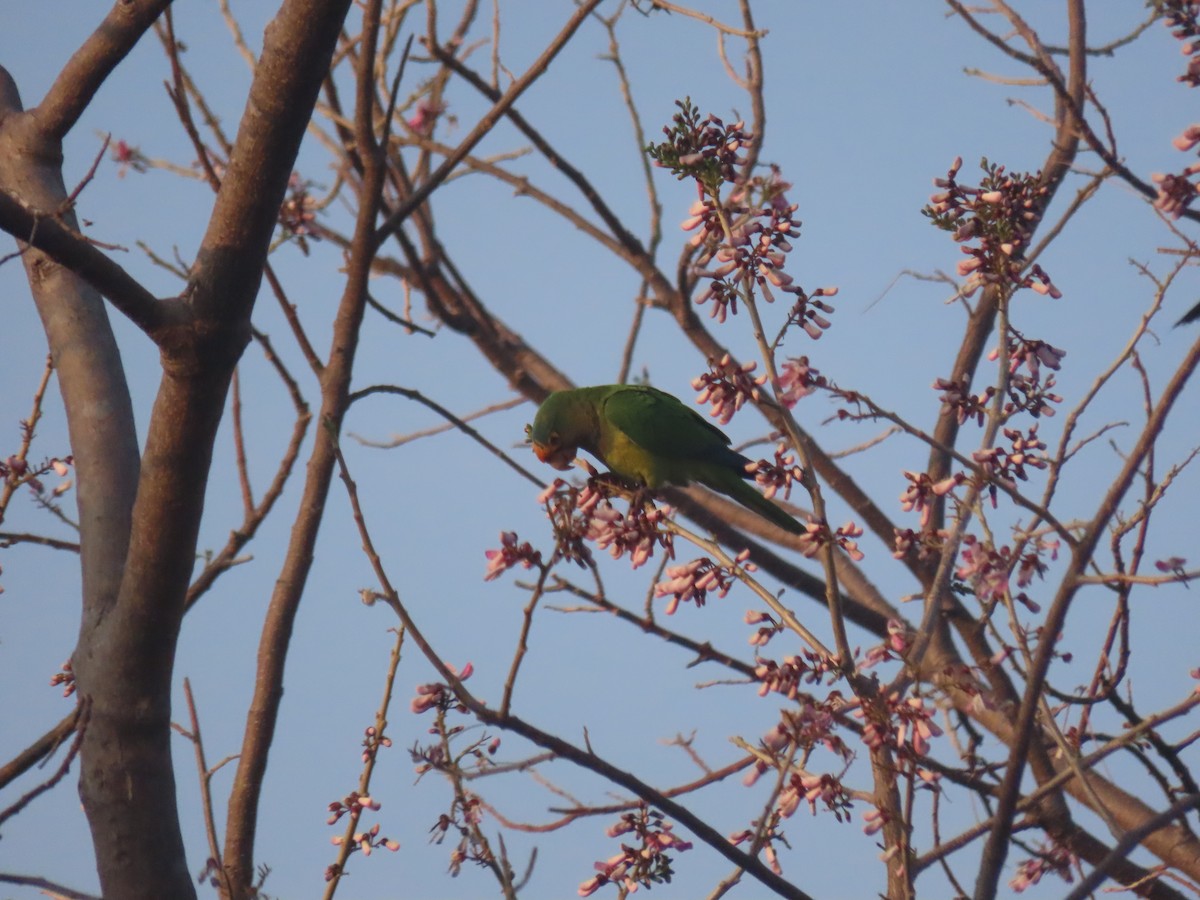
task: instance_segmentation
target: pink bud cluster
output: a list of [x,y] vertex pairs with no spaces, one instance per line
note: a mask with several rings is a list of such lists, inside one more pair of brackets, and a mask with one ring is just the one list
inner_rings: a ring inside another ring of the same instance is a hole
[[[1028,587],[1036,577],[1043,577],[1049,567],[1043,557],[1056,561],[1060,545],[1058,541],[1038,539],[1031,542],[1028,549],[1014,559],[1012,548],[1005,546],[998,549],[970,534],[964,538],[956,576],[966,582],[981,602],[988,605],[1003,600],[1011,592],[1010,579],[1015,568],[1018,588]],[[1034,613],[1040,612],[1040,605],[1022,591],[1011,597]]]
[[331,815],[327,820],[327,824],[331,825],[335,824],[346,814],[360,815],[365,810],[377,811],[381,808],[381,804],[373,798],[353,791],[342,800],[331,802],[328,806]]
[[[784,754],[791,747],[799,748],[807,754],[817,748],[822,747],[835,755],[844,762],[849,762],[855,755],[836,732],[839,726],[838,715],[844,705],[840,692],[833,691],[824,702],[809,695],[799,696],[797,708],[783,711],[781,720],[763,736],[763,747],[772,754]],[[748,786],[756,782],[766,769],[765,764],[746,776],[744,783]]]
[[851,797],[839,778],[833,774],[825,773],[818,775],[795,772],[790,776],[777,801],[776,809],[780,816],[787,818],[794,814],[802,802],[807,803],[811,814],[816,815],[818,802],[824,811],[831,812],[838,822],[848,821],[853,805]]
[[299,173],[293,172],[289,178],[286,196],[280,208],[278,220],[285,233],[289,236],[319,240],[320,236],[313,227],[316,217],[317,200],[309,193],[312,185],[309,181],[302,179]]
[[519,543],[517,533],[509,531],[500,533],[501,545],[500,549],[486,550],[485,556],[489,563],[483,580],[488,581],[496,579],[504,572],[518,564],[527,569],[542,566],[540,551],[535,550],[528,542]]
[[[613,483],[613,476],[592,476],[583,488],[575,488],[558,478],[539,498],[551,519],[557,539],[554,559],[569,559],[583,566],[592,565],[592,555],[585,542],[592,542],[616,559],[628,553],[633,568],[639,567],[652,558],[655,548],[661,546],[669,558],[673,558],[673,535],[663,527],[673,513],[673,509],[665,505],[656,506],[634,496],[627,514],[621,514],[608,499],[615,493],[628,493],[624,485]],[[502,561],[493,560],[493,566],[503,572]],[[503,552],[507,547],[499,551],[489,551],[489,555]],[[541,564],[539,555],[534,564]]]
[[920,527],[922,531],[927,530],[931,520],[935,498],[944,496],[965,480],[964,473],[957,473],[935,482],[924,472],[903,471],[910,484],[900,496],[902,510],[909,512],[916,511],[920,513]]
[[886,747],[902,754],[911,753],[921,757],[930,752],[930,739],[942,735],[944,731],[932,720],[936,710],[926,706],[923,698],[914,696],[903,697],[893,692],[867,710],[860,708],[854,712],[857,717],[865,719],[863,740],[872,749]]
[[680,111],[674,115],[670,126],[664,126],[663,132],[667,140],[660,144],[648,146],[647,151],[656,166],[669,169],[680,179],[691,177],[710,183],[733,182],[737,180],[737,170],[748,162],[741,150],[753,143],[755,136],[745,129],[744,120],[727,125],[713,113],[702,119],[699,110],[687,99],[675,102]]
[[980,541],[975,535],[966,535],[963,540],[958,566],[955,571],[956,576],[967,583],[981,602],[988,605],[1001,601],[1009,593],[1009,578],[1011,563],[1011,549],[1006,546],[999,549]]
[[[369,856],[374,849],[382,848],[394,852],[399,850],[400,846],[399,842],[388,838],[380,834],[380,826],[377,822],[368,831],[355,833],[352,837],[352,851],[357,850],[361,851],[365,856]],[[344,839],[342,835],[332,837],[330,842],[337,846],[343,845]],[[326,882],[331,880],[338,875],[332,871],[335,867],[331,866],[326,871]]]
[[970,296],[983,286],[996,285],[1006,288],[1027,288],[1058,299],[1061,295],[1044,270],[1036,264],[1025,270],[1023,257],[1029,241],[1041,217],[1047,192],[1039,174],[1006,174],[1005,167],[983,162],[984,179],[978,187],[960,185],[956,178],[963,161],[957,157],[945,177],[934,181],[940,191],[932,196],[923,212],[936,226],[952,233],[967,258],[958,264],[958,273],[967,279],[963,287],[963,296]]
[[975,419],[977,425],[982,425],[988,405],[996,390],[994,386],[989,386],[978,395],[970,394],[970,380],[965,378],[958,381],[939,378],[933,384],[933,389],[941,391],[942,413],[953,414],[961,426],[971,419]]
[[[830,324],[822,315],[833,310],[819,298],[835,295],[837,288],[823,288],[808,296],[784,269],[786,258],[800,232],[801,222],[793,216],[799,206],[786,198],[790,186],[774,166],[768,176],[743,174],[749,160],[741,152],[756,139],[740,121],[728,126],[712,114],[703,120],[690,99],[676,102],[680,109],[671,126],[664,128],[667,141],[646,148],[656,165],[669,169],[680,179],[691,178],[696,182],[698,198],[681,227],[695,233],[689,242],[696,251],[693,273],[697,280],[709,282],[695,297],[697,304],[712,302],[711,315],[723,324],[729,314],[736,314],[738,300],[757,289],[767,302],[773,302],[775,289],[798,297],[787,322],[801,326],[814,339]],[[722,187],[732,187],[724,198]]]
[[621,843],[620,852],[603,861],[596,862],[594,867],[598,874],[579,885],[578,896],[589,897],[603,886],[610,883],[618,884],[627,893],[637,892],[638,887],[670,882],[673,875],[668,849],[679,853],[692,849],[693,844],[673,834],[673,826],[660,812],[641,806],[638,810],[625,814],[605,832],[611,838],[629,834],[636,839],[636,844]]
[[792,216],[798,206],[787,201],[785,193],[791,186],[781,180],[777,172],[768,178],[756,177],[735,186],[727,199],[721,201],[702,184],[698,185],[700,195],[682,226],[685,231],[696,231],[689,243],[698,248],[694,273],[697,279],[709,282],[695,297],[697,304],[713,303],[711,316],[724,323],[728,314],[736,314],[740,291],[757,289],[767,302],[774,302],[776,290],[796,297],[787,324],[801,327],[815,340],[831,324],[824,316],[834,310],[823,298],[836,296],[837,287],[818,288],[809,295],[785,270],[786,254],[793,249],[791,239],[799,234],[800,222]]
[[752,474],[756,483],[762,490],[764,496],[771,500],[778,495],[785,499],[789,498],[793,484],[801,482],[803,478],[803,471],[795,462],[795,457],[785,444],[780,444],[775,448],[774,461],[759,460],[746,466],[747,471]]
[[668,558],[674,558],[673,535],[662,527],[669,519],[672,509],[666,506],[650,507],[632,506],[627,514],[622,514],[606,501],[594,507],[588,520],[587,537],[596,543],[601,550],[606,549],[615,560],[629,553],[632,568],[638,568],[652,557],[656,546],[662,546]]
[[[453,692],[448,685],[437,682],[420,684],[416,688],[416,694],[410,704],[411,711],[417,715],[435,709],[444,712],[451,709],[461,712],[465,712],[467,708],[458,702]],[[453,667],[447,667],[462,681],[469,679],[473,674],[474,669],[472,663],[467,663],[461,671],[456,672]]]
[[1028,340],[1018,334],[1009,343],[1009,372],[1014,375],[1022,368],[1027,370],[1031,378],[1038,381],[1041,376],[1041,366],[1056,371],[1061,370],[1061,363],[1066,354],[1065,350],[1060,349],[1040,340]]
[[63,692],[63,697],[69,697],[76,691],[76,683],[71,661],[68,660],[62,664],[62,670],[51,678],[49,683],[52,686],[64,685]]
[[749,639],[750,646],[765,647],[774,636],[784,630],[783,624],[764,611],[758,610],[747,610],[743,621],[748,625],[755,625],[759,626]]
[[432,135],[436,124],[441,115],[446,111],[447,107],[445,103],[432,101],[429,97],[424,97],[417,101],[413,114],[406,121],[409,127],[419,135],[428,136]]
[[860,561],[866,556],[859,548],[856,538],[861,537],[864,531],[852,521],[831,531],[828,525],[809,516],[806,520],[804,530],[798,537],[801,554],[807,558],[813,558],[831,541],[838,546],[854,561]]
[[942,551],[948,532],[943,529],[934,530],[926,528],[918,532],[911,529],[894,529],[894,547],[893,558],[902,559],[910,553],[915,551],[917,560],[926,560],[937,557]]
[[1074,883],[1074,872],[1079,866],[1078,858],[1066,848],[1054,843],[1042,845],[1038,852],[1039,856],[1022,861],[1018,866],[1017,873],[1008,883],[1018,894],[1038,883],[1045,874],[1055,874],[1068,884]]
[[591,479],[585,487],[580,489],[570,485],[562,479],[556,478],[552,483],[537,499],[545,507],[557,540],[554,559],[567,559],[582,567],[591,566],[594,561],[591,551],[586,545],[589,517],[595,506],[606,499],[607,495],[596,478]]
[[911,643],[912,634],[906,625],[902,622],[894,618],[887,621],[887,637],[884,642],[869,649],[860,668],[864,669],[871,668],[882,663],[900,659]]
[[831,323],[824,314],[833,314],[833,307],[821,298],[836,296],[839,290],[838,286],[828,286],[815,289],[810,295],[798,286],[790,292],[798,297],[788,315],[787,325],[801,327],[811,339],[817,340],[823,331],[831,327]]
[[749,561],[749,550],[743,550],[737,557],[733,566],[727,567],[720,566],[707,557],[696,559],[681,566],[669,567],[666,571],[668,579],[655,585],[654,592],[656,597],[671,597],[664,612],[668,615],[674,615],[681,602],[693,601],[698,608],[704,606],[709,592],[715,592],[720,599],[726,596],[737,578],[740,571],[753,572],[757,567]]
[[[1181,51],[1188,59],[1187,69],[1177,80],[1193,87],[1200,86],[1200,4],[1193,0],[1164,0],[1161,4],[1164,22],[1176,38],[1182,42]],[[1159,190],[1154,205],[1169,217],[1178,219],[1195,200],[1198,192],[1196,178],[1200,173],[1200,162],[1194,162],[1177,174],[1155,173],[1150,177]],[[1182,152],[1190,152],[1200,141],[1200,125],[1194,123],[1173,140],[1173,145]]]
[[[73,462],[73,457],[46,459],[32,467],[24,456],[11,455],[6,459],[0,461],[0,479],[6,482],[13,487],[28,486],[37,496],[43,496],[47,493],[45,485],[41,479],[52,472],[60,478],[67,479]],[[70,489],[73,483],[69,480],[63,480],[49,491],[49,497],[58,497]],[[22,422],[23,431],[27,423]]]
[[[1153,205],[1169,218],[1177,219],[1189,208],[1196,198],[1198,191],[1197,186],[1191,179],[1200,173],[1200,161],[1187,166],[1179,174],[1152,172],[1151,179],[1157,187],[1157,194]],[[1175,143],[1178,147],[1178,138]]]
[[377,756],[379,749],[392,747],[392,740],[379,732],[375,725],[365,728],[363,743],[362,760],[365,764]]
[[750,375],[758,364],[752,361],[737,365],[729,354],[725,354],[719,361],[708,360],[710,372],[704,373],[692,380],[692,387],[699,392],[695,402],[702,405],[712,404],[710,415],[722,425],[727,425],[737,411],[741,409],[748,400],[757,401],[761,395],[760,388],[768,379],[765,375],[754,377]]
[[790,408],[794,407],[799,400],[829,385],[827,380],[817,369],[810,367],[808,356],[785,360],[780,371],[780,402]]
[[780,694],[790,700],[794,700],[801,695],[800,684],[820,684],[826,675],[838,675],[836,660],[821,657],[811,651],[805,650],[802,656],[787,656],[780,663],[770,659],[760,658],[756,660],[755,677],[759,682],[758,694],[761,698],[772,692]]
[[[1021,411],[1027,412],[1035,418],[1052,416],[1056,413],[1053,404],[1062,402],[1062,397],[1052,391],[1056,383],[1054,375],[1042,376],[1042,367],[1058,371],[1067,352],[1042,341],[1027,339],[1014,330],[1007,343],[1009,378],[1007,384],[1008,401],[1004,408],[1004,416],[1009,417]],[[999,349],[989,353],[989,360],[999,359]]]
[[[1049,467],[1050,461],[1046,453],[1046,444],[1037,437],[1038,427],[1036,423],[1025,432],[1018,429],[1004,429],[1003,434],[1010,442],[1010,448],[994,447],[987,450],[973,452],[972,457],[980,466],[987,481],[1000,483],[1010,487],[1016,485],[1013,479],[1028,480],[1026,468],[1043,469]],[[993,504],[995,487],[993,487]]]
[[1164,24],[1171,29],[1173,36],[1184,43],[1181,49],[1184,55],[1189,57],[1187,71],[1177,79],[1193,87],[1200,86],[1200,40],[1200,2],[1196,0],[1162,0],[1161,7]]
[[1010,377],[1007,384],[1008,401],[1004,408],[1005,415],[1010,416],[1018,412],[1026,412],[1035,418],[1052,417],[1057,410],[1050,404],[1061,403],[1063,398],[1051,390],[1056,386],[1055,376],[1050,375],[1043,382],[1018,373]]

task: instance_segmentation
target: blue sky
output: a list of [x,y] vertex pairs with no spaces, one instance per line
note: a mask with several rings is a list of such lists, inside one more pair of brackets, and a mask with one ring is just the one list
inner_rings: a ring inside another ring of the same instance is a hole
[[[966,74],[967,67],[1024,79],[1028,74],[971,33],[939,4],[758,3],[768,89],[764,158],[781,166],[805,226],[788,268],[804,286],[839,285],[834,327],[818,343],[792,336],[784,351],[809,356],[822,373],[928,425],[938,415],[932,381],[949,370],[963,320],[945,286],[902,275],[954,270],[960,250],[919,215],[937,177],[961,154],[965,182],[982,155],[1016,170],[1037,169],[1048,150],[1049,128],[1012,98],[1046,110],[1047,93]],[[526,598],[507,578],[484,584],[484,553],[506,529],[547,548],[551,540],[533,488],[460,434],[445,434],[386,451],[346,444],[373,531],[394,581],[431,640],[452,663],[474,662],[479,693],[498,699]],[[342,494],[334,491],[290,656],[280,734],[272,754],[259,833],[259,859],[274,870],[264,889],[281,898],[314,896],[333,854],[324,806],[355,787],[362,729],[372,721],[392,640],[390,613],[360,604],[357,590],[373,583]],[[778,705],[734,686],[693,687],[721,673],[685,668],[688,659],[598,617],[540,614],[516,711],[576,741],[586,726],[597,750],[655,783],[682,783],[697,773],[665,740],[696,730],[697,746],[714,767],[736,758],[731,735],[758,736],[775,721]],[[438,191],[433,203],[443,241],[482,300],[580,385],[615,378],[638,277],[580,233],[504,186],[471,174]],[[1020,327],[1069,352],[1059,383],[1068,408],[1126,341],[1153,292],[1130,259],[1164,272],[1169,234],[1142,198],[1110,182],[1042,261],[1064,298],[1020,297]],[[8,759],[69,708],[47,681],[72,651],[80,611],[75,560],[48,550],[20,548],[0,554],[0,721],[0,758]],[[229,573],[186,621],[176,668],[197,694],[210,762],[238,751],[260,626],[296,506],[302,471],[251,549],[253,560]],[[595,181],[632,230],[644,234],[648,216],[640,163],[601,29],[589,24],[518,108]],[[415,784],[407,751],[429,724],[407,713],[408,697],[432,670],[410,649],[398,677],[391,750],[376,771],[381,823],[402,851],[356,860],[342,897],[486,897],[496,893],[486,874],[468,869],[452,883],[444,873],[449,847],[426,848],[427,831],[449,794],[430,778]],[[136,249],[140,239],[162,256],[192,256],[211,210],[208,188],[161,171],[124,175],[105,162],[79,202],[94,236],[129,248],[118,259],[159,296],[177,294],[180,284]],[[1092,84],[1110,112],[1125,160],[1143,177],[1185,164],[1169,141],[1193,120],[1196,95],[1174,81],[1184,64],[1176,43],[1159,24],[1113,58],[1092,59]],[[726,118],[747,106],[718,63],[712,30],[680,15],[627,13],[617,30],[646,131],[655,138],[682,96]],[[67,184],[89,170],[105,132],[184,166],[193,158],[162,89],[170,69],[150,36],[113,75],[66,143]],[[512,396],[505,384],[459,335],[406,336],[377,318],[368,319],[355,387],[387,382],[414,388],[464,414]],[[72,785],[65,783],[8,825],[0,842],[0,871],[41,874],[82,890],[97,890],[86,828]],[[816,897],[881,891],[874,842],[852,823],[799,814],[790,823],[786,872]],[[102,13],[78,1],[31,5],[0,32],[0,57],[32,107]],[[1185,695],[1197,620],[1183,588],[1150,593],[1134,620],[1134,649],[1149,656],[1133,682],[1149,710]],[[1,454],[11,453],[46,351],[19,263],[0,266]],[[176,9],[187,61],[228,129],[234,129],[250,78],[212,3]],[[614,849],[599,818],[557,834],[509,839],[516,860],[536,843],[541,850],[529,898],[563,897]],[[341,288],[338,251],[318,244],[308,258],[286,247],[274,261],[320,351]],[[291,423],[286,399],[253,346],[242,367],[257,488],[261,491]],[[682,398],[704,365],[663,314],[649,315],[633,368]],[[1060,518],[1086,515],[1117,465],[1128,427],[1090,448],[1064,483]],[[501,58],[513,73],[524,71],[566,14],[512,5],[502,13]],[[1142,358],[1153,384],[1160,386],[1196,335],[1167,326],[1196,301],[1196,275],[1185,273]],[[377,440],[438,424],[422,406],[379,397],[352,409],[346,430]],[[1163,509],[1150,555],[1194,557],[1194,475],[1185,471]],[[924,465],[923,448],[895,440],[888,451],[853,458],[846,466],[885,504],[904,490],[899,471]],[[218,548],[240,512],[227,429],[218,448],[200,546]],[[677,615],[676,628],[741,651],[748,593]],[[158,380],[157,353],[137,331],[117,319],[140,428],[145,426]],[[511,817],[542,821],[558,800],[530,781],[493,779],[485,793]],[[200,871],[205,854],[189,746],[176,743],[180,796],[192,870]],[[849,448],[877,434],[878,425],[822,424],[836,409],[816,396],[796,411],[831,449]],[[693,188],[658,175],[664,212],[663,268],[672,272]],[[729,868],[703,849],[678,860],[679,881],[654,896],[695,897]],[[733,832],[757,813],[762,794],[734,789],[693,803]],[[1132,4],[1098,4],[1088,23],[1096,45],[1132,30],[1144,12]],[[1140,418],[1136,381],[1120,377],[1087,424]],[[890,566],[890,548],[867,540],[867,571],[895,601],[916,589]],[[486,108],[467,88],[453,84],[444,141],[454,143]],[[317,396],[272,301],[264,294],[254,317]],[[489,439],[518,453],[528,404],[479,424]],[[610,591],[638,607],[648,579],[606,559],[601,566]],[[1194,416],[1176,415],[1162,446],[1163,469],[1195,445]],[[559,763],[542,774],[590,802],[603,802],[605,787]],[[49,404],[34,455],[66,454],[62,410]],[[1031,2],[1026,11],[1051,44],[1064,42],[1060,6]],[[23,497],[16,498],[4,529],[55,530]],[[319,185],[333,181],[327,156],[310,141],[297,168]],[[1109,614],[1081,609],[1069,623],[1086,649]],[[533,159],[512,164],[548,189],[564,190],[563,180]],[[743,316],[719,334],[741,356],[754,350]],[[521,148],[521,137],[501,127],[479,149],[484,156]],[[267,9],[244,3],[246,39],[257,45]],[[743,414],[728,429],[738,442],[761,433],[762,422]],[[827,629],[823,611],[795,597],[804,619]],[[1089,677],[1086,661],[1060,678],[1067,689]],[[380,280],[379,299],[399,307],[399,286]],[[1074,176],[1055,203],[1058,211],[1084,181]],[[516,759],[525,748],[506,738],[504,751]],[[1099,161],[1084,152],[1077,164],[1094,171]],[[728,4],[707,3],[712,15],[729,15]],[[221,797],[232,766],[215,780]],[[762,896],[751,884],[731,896]]]

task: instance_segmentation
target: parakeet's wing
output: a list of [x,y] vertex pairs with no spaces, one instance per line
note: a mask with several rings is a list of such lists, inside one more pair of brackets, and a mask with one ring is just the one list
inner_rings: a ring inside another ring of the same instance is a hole
[[626,386],[613,391],[601,404],[601,415],[645,450],[660,457],[687,460],[719,461],[736,465],[740,456],[729,448],[730,439],[720,430],[673,396],[647,386]]

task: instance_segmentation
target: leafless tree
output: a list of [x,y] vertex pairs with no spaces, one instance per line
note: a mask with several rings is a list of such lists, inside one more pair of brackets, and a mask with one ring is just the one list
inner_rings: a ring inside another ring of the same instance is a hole
[[[434,830],[449,847],[451,871],[478,863],[507,898],[520,895],[527,878],[505,848],[504,833],[555,830],[602,815],[619,841],[578,890],[626,892],[669,879],[699,845],[734,867],[710,892],[720,897],[746,878],[783,897],[807,897],[804,872],[788,852],[784,826],[800,808],[840,820],[859,815],[882,849],[882,893],[894,900],[918,896],[922,876],[939,871],[962,896],[995,897],[1014,850],[1023,854],[1011,883],[1020,890],[1049,873],[1083,881],[1072,897],[1110,880],[1143,897],[1182,897],[1200,885],[1199,790],[1186,725],[1200,694],[1180,684],[1172,702],[1144,709],[1129,687],[1129,628],[1137,593],[1195,578],[1185,559],[1157,552],[1151,522],[1195,452],[1171,453],[1161,438],[1200,356],[1197,340],[1161,385],[1142,366],[1143,347],[1176,280],[1197,254],[1187,235],[1199,166],[1145,180],[1117,147],[1118,130],[1089,81],[1089,60],[1115,55],[1162,19],[1185,42],[1200,36],[1200,3],[1161,0],[1133,33],[1103,48],[1089,42],[1084,0],[1055,4],[1069,40],[1055,47],[1004,0],[977,7],[947,0],[946,12],[1028,75],[1029,107],[1045,107],[1046,155],[1035,172],[953,163],[924,212],[963,252],[955,275],[938,275],[961,319],[960,351],[918,417],[884,408],[867,385],[836,384],[809,355],[784,355],[783,338],[816,338],[836,320],[836,289],[801,286],[787,260],[799,228],[787,174],[765,164],[766,108],[761,47],[766,31],[745,0],[729,22],[662,0],[576,0],[536,60],[510,72],[499,50],[505,6],[413,0],[284,0],[254,52],[223,3],[233,40],[254,73],[236,135],[225,132],[163,0],[121,0],[27,111],[10,76],[0,68],[0,224],[15,240],[51,357],[19,445],[1,466],[0,521],[17,489],[29,488],[53,512],[63,491],[43,483],[74,470],[79,539],[0,531],[7,546],[42,542],[79,555],[84,614],[65,683],[74,688],[77,710],[0,770],[3,788],[58,751],[57,773],[6,806],[8,821],[76,767],[104,897],[195,897],[176,804],[171,725],[195,747],[210,847],[202,879],[228,899],[263,895],[255,839],[291,637],[337,478],[377,581],[362,597],[393,611],[398,635],[358,786],[330,814],[347,825],[327,871],[326,897],[335,893],[355,854],[396,845],[369,822],[398,663],[417,652],[439,673],[412,701],[434,737],[411,748],[420,773],[444,775],[449,801]],[[489,556],[489,580],[517,567],[526,601],[509,671],[497,696],[481,692],[424,636],[428,622],[400,598],[388,569],[415,561],[378,548],[343,446],[350,407],[391,394],[423,405],[542,490],[539,473],[422,391],[392,384],[355,385],[356,362],[368,313],[422,340],[434,329],[463,336],[520,397],[537,402],[574,382],[505,321],[505,301],[470,283],[437,212],[440,193],[458,177],[494,180],[591,238],[641,282],[631,304],[617,382],[627,382],[647,318],[667,319],[697,354],[697,387],[719,421],[758,415],[775,451],[752,474],[806,526],[794,536],[696,486],[652,496],[587,472],[543,490],[548,523],[540,535],[507,533]],[[684,784],[651,784],[561,728],[515,712],[533,621],[550,613],[551,594],[581,622],[599,613],[628,625],[629,644],[673,645],[780,707],[767,734],[737,736],[737,758],[712,766],[680,739],[705,774]],[[177,297],[156,297],[78,223],[89,194],[64,184],[61,145],[105,80],[139,41],[158,39],[170,68],[169,92],[195,160],[167,160],[120,140],[109,149],[124,170],[166,169],[212,188],[204,238],[186,261],[152,257],[182,281]],[[1142,268],[1149,297],[1122,350],[1074,397],[1055,389],[1064,352],[1029,332],[1020,305],[1031,294],[1058,296],[1049,249],[1114,181],[1144,196],[1167,252]],[[293,480],[300,499],[261,630],[253,694],[228,796],[214,796],[198,712],[171,711],[175,650],[186,615],[238,561]],[[521,97],[585,27],[606,33],[638,145],[650,150],[628,177],[649,192],[649,224],[628,223],[594,179],[522,111]],[[720,64],[745,93],[745,120],[734,122],[681,98],[674,121],[643,123],[615,34],[621,17],[671,15],[715,34]],[[238,363],[253,341],[293,403],[294,422],[265,493],[252,491]],[[567,803],[546,822],[514,821],[488,801],[487,778],[520,779],[552,758],[598,775],[627,800]],[[1114,378],[1130,374],[1142,385],[1143,407],[1104,416],[1131,420],[1112,465],[1097,468],[1094,508],[1070,519],[1057,502],[1064,472],[1083,467],[1110,428],[1092,423]],[[197,570],[198,537],[219,424],[231,420],[245,517]],[[886,425],[885,438],[858,447],[894,472],[895,492],[878,498],[796,409],[824,395],[843,422]],[[658,615],[733,589],[755,598],[749,655],[718,634],[699,641]],[[161,353],[161,377],[142,447],[109,309],[129,319]],[[310,253],[341,272],[342,295],[323,325],[304,320],[276,266]],[[1110,619],[1105,638],[1089,651],[1090,679],[1076,688],[1059,683],[1067,614],[1086,601]],[[668,173],[697,186],[690,241],[669,260],[656,184]],[[759,815],[736,829],[693,813],[693,796],[745,790],[730,777],[768,786]],[[70,428],[70,457],[39,459],[33,439],[53,373]],[[605,587],[608,568],[659,560],[643,608]],[[296,169],[304,135],[334,161],[335,182],[321,190]],[[251,323],[256,300],[276,304],[289,326],[287,355]],[[521,138],[512,154],[482,155],[479,143],[503,124]],[[382,304],[372,278],[424,306],[424,316]],[[758,351],[755,365],[730,353],[730,329],[749,329]],[[976,821],[942,821],[943,797],[975,801]],[[526,153],[558,173],[552,189],[515,164]],[[895,550],[880,570],[858,545],[864,534]],[[468,100],[485,111],[451,129],[448,112]],[[504,759],[497,736],[519,737],[532,753]],[[0,878],[77,895],[36,875]],[[1175,143],[1189,153],[1200,140],[1194,126]],[[1199,43],[1181,80],[1195,86]],[[838,527],[828,508],[848,509],[853,520]],[[1127,770],[1158,790],[1130,790]],[[286,355],[302,358],[309,372],[292,373]]]

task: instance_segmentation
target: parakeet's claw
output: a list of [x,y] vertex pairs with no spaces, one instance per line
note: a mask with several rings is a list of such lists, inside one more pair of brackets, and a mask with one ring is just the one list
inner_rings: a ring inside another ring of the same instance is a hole
[[630,492],[638,490],[640,486],[638,483],[615,472],[610,471],[598,473],[592,468],[592,473],[591,480],[605,487],[610,487],[620,492]]

